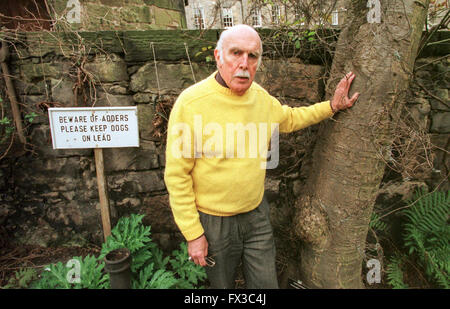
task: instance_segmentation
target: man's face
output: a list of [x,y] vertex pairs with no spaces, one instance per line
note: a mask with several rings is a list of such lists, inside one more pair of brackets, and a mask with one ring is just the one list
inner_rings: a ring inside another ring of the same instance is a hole
[[252,84],[258,66],[258,62],[260,55],[260,40],[257,33],[242,28],[240,31],[235,31],[224,38],[222,46],[222,59],[220,59],[220,55],[218,50],[215,50],[215,57],[218,69],[224,81],[233,92],[238,95],[243,95]]

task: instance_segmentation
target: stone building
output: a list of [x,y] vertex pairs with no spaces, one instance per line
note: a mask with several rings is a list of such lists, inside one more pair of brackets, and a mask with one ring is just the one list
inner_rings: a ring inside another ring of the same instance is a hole
[[[319,25],[326,27],[337,27],[343,24],[346,13],[345,4],[343,0],[291,0],[287,1],[279,0],[270,1],[258,0],[184,0],[187,26],[188,29],[220,29],[229,27],[238,24],[247,24],[257,28],[271,28],[283,25],[295,25],[307,28],[312,28]],[[445,15],[449,8],[449,0],[431,0],[430,5],[428,21],[428,28],[437,25]],[[368,7],[373,6],[376,1],[368,2]]]
[[270,3],[262,0],[185,0],[186,21],[188,29],[209,29],[226,28],[238,24],[247,24],[257,28],[270,28],[278,26],[282,24],[298,25],[308,27],[319,25],[329,26],[333,27],[342,24],[345,12],[342,0],[316,1],[305,1],[299,0],[285,1],[277,0]]

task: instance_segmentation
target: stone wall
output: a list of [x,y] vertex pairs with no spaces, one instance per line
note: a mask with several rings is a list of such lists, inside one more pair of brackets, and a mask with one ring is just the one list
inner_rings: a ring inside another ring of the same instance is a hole
[[[11,60],[10,66],[23,115],[35,112],[38,116],[27,127],[27,153],[19,146],[11,147],[7,157],[0,161],[0,224],[9,234],[11,238],[22,243],[39,244],[44,246],[68,244],[101,243],[103,239],[93,150],[53,150],[46,108],[50,106],[117,106],[137,105],[138,109],[140,142],[140,148],[104,149],[105,164],[113,225],[121,216],[133,213],[146,213],[145,223],[151,225],[154,239],[165,249],[172,250],[182,238],[173,220],[163,179],[164,167],[164,135],[157,123],[158,117],[166,111],[162,103],[172,103],[183,89],[214,72],[215,64],[204,61],[204,54],[196,58],[197,52],[211,43],[218,34],[214,32],[206,39],[194,41],[184,40],[195,47],[189,50],[190,58],[186,57],[183,40],[168,54],[167,42],[178,42],[183,32],[162,33],[164,41],[151,31],[145,35],[146,42],[154,41],[155,57],[144,48],[144,44],[132,45],[134,32],[112,33],[106,32],[100,35],[110,52],[102,53],[97,44],[76,57],[65,52],[70,46],[37,48],[34,44],[17,45],[17,53]],[[426,58],[417,62],[420,72],[420,83],[430,90],[414,89],[408,102],[411,112],[431,135],[436,143],[435,171],[425,180],[435,184],[443,181],[449,170],[449,112],[448,103],[449,59]],[[303,157],[311,150],[317,128],[312,127],[298,132],[282,136],[280,143],[280,163],[277,169],[268,171],[266,189],[272,208],[272,219],[280,237],[287,236],[292,210],[289,200],[300,195],[302,177],[299,173]],[[293,106],[307,105],[324,99],[325,66],[305,64],[301,59],[265,59],[256,80],[283,103]],[[3,83],[0,96],[7,102]],[[94,35],[85,33],[86,42]],[[115,41],[120,36],[123,40]]]
[[[46,108],[52,106],[119,106],[137,105],[138,109],[140,148],[127,148],[105,149],[104,153],[112,219],[113,223],[121,216],[131,213],[146,213],[145,222],[151,225],[154,237],[166,248],[176,245],[181,237],[173,221],[163,178],[164,166],[164,138],[157,135],[153,125],[158,106],[162,102],[172,103],[183,89],[215,72],[215,64],[204,61],[204,55],[200,56],[201,62],[190,62],[186,56],[184,45],[180,43],[182,59],[173,60],[176,54],[163,52],[168,48],[164,42],[160,44],[155,40],[154,46],[156,57],[151,54],[130,58],[136,48],[124,51],[104,54],[95,48],[76,59],[66,56],[65,51],[70,50],[70,45],[66,44],[61,49],[47,45],[40,49],[32,44],[28,46],[17,46],[18,54],[14,56],[10,65],[23,114],[37,113],[38,117],[27,128],[29,147],[32,151],[25,154],[11,151],[2,162],[1,171],[3,178],[0,203],[1,224],[11,233],[11,237],[22,243],[35,243],[46,246],[64,243],[102,242],[102,233],[93,150],[53,150]],[[281,99],[297,105],[315,102],[323,96],[323,67],[279,60],[266,60],[256,79],[269,90],[279,93]],[[269,181],[271,190],[276,194],[280,180]],[[289,69],[289,77],[281,74]],[[80,84],[79,77],[86,81]],[[291,82],[294,86],[284,87]],[[201,46],[209,46],[206,41]],[[191,58],[195,56],[193,48]]]
[[427,180],[431,187],[439,187],[440,190],[449,190],[450,160],[450,101],[449,96],[450,74],[450,58],[435,57],[421,58],[416,61],[416,78],[411,88],[411,94],[408,106],[412,116],[415,120],[425,131],[430,133],[432,152],[433,157],[429,158],[432,160],[433,166]]

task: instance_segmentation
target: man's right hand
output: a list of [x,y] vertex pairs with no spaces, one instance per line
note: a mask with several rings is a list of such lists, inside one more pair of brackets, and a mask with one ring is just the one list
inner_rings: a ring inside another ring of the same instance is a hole
[[188,241],[188,254],[189,256],[195,264],[202,266],[206,266],[205,256],[206,257],[208,253],[208,243],[204,234],[198,238],[194,240]]

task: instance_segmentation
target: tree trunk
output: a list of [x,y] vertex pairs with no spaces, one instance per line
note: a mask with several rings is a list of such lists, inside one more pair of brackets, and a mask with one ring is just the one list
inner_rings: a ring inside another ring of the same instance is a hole
[[390,154],[390,146],[395,132],[391,129],[404,102],[404,95],[410,80],[425,19],[429,1],[425,0],[381,1],[381,22],[369,23],[367,0],[347,1],[347,14],[346,23],[339,37],[329,80],[327,86],[327,96],[331,97],[338,82],[347,72],[352,71],[356,74],[349,97],[356,91],[360,92],[360,96],[354,107],[338,114],[331,120],[323,123],[320,128],[316,145],[308,168],[304,196],[296,202],[295,232],[303,242],[300,260],[300,277],[307,286],[313,288],[363,288],[362,264],[364,259],[365,245],[369,222],[373,207],[384,172],[386,159]]

